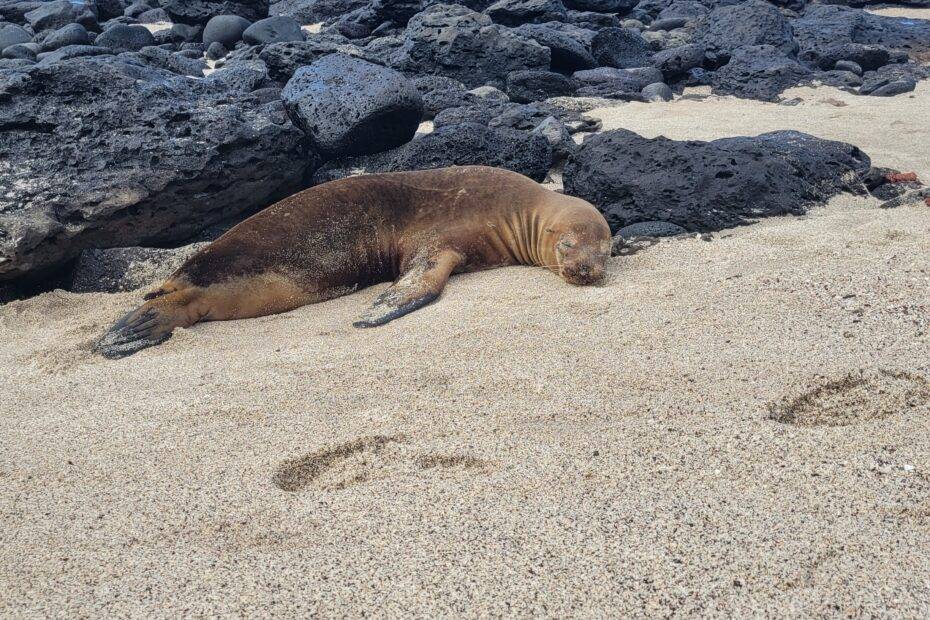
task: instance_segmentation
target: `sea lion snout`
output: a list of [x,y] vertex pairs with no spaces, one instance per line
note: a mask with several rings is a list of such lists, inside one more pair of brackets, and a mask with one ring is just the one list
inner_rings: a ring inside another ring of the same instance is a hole
[[556,245],[556,256],[558,261],[559,273],[567,282],[577,285],[593,285],[604,279],[606,272],[606,264],[609,253],[604,251],[601,243],[585,239],[579,239],[577,235],[567,234],[561,237]]

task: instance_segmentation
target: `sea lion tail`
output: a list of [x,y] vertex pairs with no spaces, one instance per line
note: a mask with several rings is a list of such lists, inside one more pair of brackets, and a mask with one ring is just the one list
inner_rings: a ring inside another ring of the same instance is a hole
[[154,298],[120,318],[95,345],[94,350],[109,359],[118,359],[132,354],[142,349],[160,344],[168,340],[176,327],[188,327],[201,318],[192,316],[190,305],[191,296],[188,292],[182,291]]

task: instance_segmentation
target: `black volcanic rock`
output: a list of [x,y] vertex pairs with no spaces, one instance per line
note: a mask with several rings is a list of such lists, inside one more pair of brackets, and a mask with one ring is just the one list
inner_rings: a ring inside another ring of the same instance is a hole
[[315,160],[302,149],[302,134],[289,120],[280,101],[265,103],[228,90],[221,82],[190,79],[108,55],[36,65],[25,70],[0,70],[0,281],[52,270],[88,248],[168,243],[185,239],[212,223],[263,207],[301,188],[305,172]]
[[508,74],[506,84],[506,93],[512,101],[523,103],[544,100],[551,97],[568,96],[574,93],[575,87],[573,80],[559,73],[544,71],[516,71]]
[[566,9],[560,0],[498,0],[483,12],[496,23],[508,26],[518,26],[524,24],[539,23],[564,20],[566,16]]
[[653,53],[645,39],[635,30],[620,28],[606,28],[599,31],[592,41],[592,53],[596,61],[603,66],[625,69],[649,66],[652,62]]
[[588,137],[567,162],[564,173],[565,192],[589,200],[601,210],[614,230],[639,222],[659,220],[679,225],[690,231],[715,230],[753,222],[767,216],[804,213],[809,208],[843,191],[861,194],[866,191],[861,178],[870,168],[869,158],[856,147],[845,143],[825,140],[794,131],[777,131],[754,137],[737,137],[710,141],[676,141],[661,137],[648,139],[626,130],[613,130]]
[[269,17],[269,0],[159,0],[161,6],[171,17],[174,22],[203,25],[215,16],[229,14],[240,16],[252,22]]
[[480,124],[463,123],[443,127],[390,151],[373,155],[329,163],[323,166],[313,178],[318,183],[349,176],[356,170],[363,170],[368,173],[439,168],[454,165],[485,165],[504,168],[523,174],[538,181],[544,180],[552,159],[552,149],[545,136],[504,128],[490,128]]
[[202,42],[208,46],[217,41],[227,49],[232,49],[242,38],[243,34],[251,25],[249,21],[237,15],[218,15],[211,18],[206,24],[203,31]]
[[149,30],[142,26],[137,26],[121,24],[117,24],[106,30],[96,38],[95,45],[107,48],[115,52],[138,51],[145,47],[155,45],[155,39]]
[[728,56],[740,47],[767,45],[774,47],[783,55],[791,56],[798,51],[798,45],[794,38],[791,23],[775,6],[762,0],[749,0],[748,2],[716,8],[699,22],[694,35],[694,42],[699,43],[708,51],[719,55]]
[[734,95],[740,97],[768,101],[776,101],[781,92],[800,83],[810,80],[813,76],[812,72],[795,60],[782,54],[772,46],[757,46],[741,47],[734,51],[732,56],[727,64],[711,74],[711,83],[715,93]]
[[295,41],[302,41],[304,37],[299,23],[291,17],[281,16],[273,16],[256,22],[249,26],[242,34],[243,41],[251,45],[257,45]]
[[504,84],[507,74],[516,70],[548,70],[550,59],[549,49],[523,37],[510,29],[493,23],[489,17],[461,6],[440,4],[431,6],[411,19],[406,30],[401,55],[395,66],[405,71],[418,74],[436,74],[454,78],[471,87],[488,84],[500,87]]
[[282,99],[292,119],[307,135],[311,142],[321,153],[330,158],[336,158],[381,152],[395,147],[412,139],[423,114],[423,104],[419,92],[406,77],[394,70],[341,54],[332,54],[298,70],[290,80],[282,93]]
[[[596,32],[574,27],[564,24],[527,24],[514,29],[514,32],[549,49],[551,58],[550,62],[551,70],[562,73],[570,74],[575,71],[594,68],[597,64],[590,50],[590,41],[595,36]],[[584,41],[583,37],[589,40]]]

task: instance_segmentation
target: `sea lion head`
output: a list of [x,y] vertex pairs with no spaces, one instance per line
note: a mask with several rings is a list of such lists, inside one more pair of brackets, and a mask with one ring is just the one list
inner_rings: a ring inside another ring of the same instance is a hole
[[577,285],[592,285],[604,279],[605,275],[605,266],[610,254],[611,241],[609,228],[604,222],[594,218],[570,221],[554,229],[555,253],[559,275],[569,283]]

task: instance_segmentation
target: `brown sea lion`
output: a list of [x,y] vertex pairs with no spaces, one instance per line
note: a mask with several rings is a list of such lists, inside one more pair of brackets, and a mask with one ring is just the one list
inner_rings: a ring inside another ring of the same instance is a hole
[[167,340],[175,327],[187,327],[201,321],[251,318],[281,312],[340,296],[377,282],[395,281],[354,324],[357,328],[379,326],[415,310],[438,298],[451,274],[511,265],[534,265],[548,268],[572,284],[585,285],[602,280],[611,244],[610,230],[603,216],[586,201],[546,190],[532,180],[514,172],[482,166],[466,166],[421,171],[355,176],[312,187],[273,205],[246,220],[191,257],[162,286],[145,296],[147,302],[118,321],[96,346],[106,357],[120,357]]

